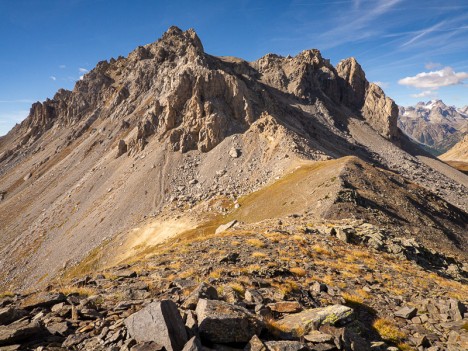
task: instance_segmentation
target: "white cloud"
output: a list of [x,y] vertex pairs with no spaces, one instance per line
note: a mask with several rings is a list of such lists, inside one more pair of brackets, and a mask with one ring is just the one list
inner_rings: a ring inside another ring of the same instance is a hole
[[51,80],[56,81],[57,78],[54,76],[50,76],[50,78]]
[[86,73],[89,71],[87,69],[83,68],[79,68],[79,72],[82,73]]
[[66,65],[62,64],[63,65],[59,65],[60,70],[61,69],[65,69],[66,67]]
[[442,67],[442,64],[434,62],[429,62],[425,64],[425,68],[429,70],[431,70]]
[[428,97],[435,98],[437,97],[437,93],[435,91],[431,90],[427,90],[419,93],[410,95],[411,97],[416,98],[424,98]]
[[84,79],[84,75],[81,75],[79,78],[79,80],[83,80]]
[[383,89],[389,87],[390,84],[388,82],[374,81],[376,82],[372,82],[377,85]]
[[442,87],[454,85],[463,84],[464,80],[468,79],[468,72],[456,72],[450,67],[445,67],[439,71],[423,72],[416,75],[417,76],[403,78],[398,81],[399,84],[404,85],[410,86],[421,89],[429,89],[434,90]]

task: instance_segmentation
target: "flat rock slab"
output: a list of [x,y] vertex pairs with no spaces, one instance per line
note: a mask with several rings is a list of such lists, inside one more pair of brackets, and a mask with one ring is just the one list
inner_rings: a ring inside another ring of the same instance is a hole
[[406,319],[410,319],[416,316],[417,310],[416,308],[412,307],[404,307],[399,310],[395,312],[395,316],[398,317]]
[[176,304],[170,300],[163,300],[161,301],[152,303],[138,312],[133,314],[125,319],[125,325],[130,336],[138,342],[153,342],[164,346],[167,351],[181,351],[188,340],[184,323],[181,317]]
[[219,234],[231,228],[237,224],[237,220],[234,220],[222,225],[221,225],[216,229],[215,234]]
[[297,351],[308,350],[308,346],[298,341],[268,341],[264,343],[268,351]]
[[315,330],[312,331],[311,331],[306,335],[304,335],[304,339],[307,341],[315,343],[333,343],[334,339],[335,338],[331,335]]
[[200,299],[197,306],[196,311],[198,317],[199,331],[201,339],[212,343],[246,343],[250,341],[253,336],[260,333],[262,328],[262,324],[256,317],[243,307],[232,305],[223,301]]
[[282,320],[278,321],[279,329],[284,332],[289,333],[294,333],[300,330],[306,333],[312,330],[317,330],[320,325],[330,324],[331,325],[343,325],[353,320],[354,316],[353,310],[349,307],[341,305],[333,305],[322,308],[311,309],[298,313],[286,315]]
[[271,310],[276,312],[283,313],[293,313],[302,311],[302,306],[296,301],[283,301],[279,302],[273,303],[267,305]]
[[50,308],[52,306],[59,303],[66,301],[66,296],[61,293],[55,293],[41,292],[37,294],[31,295],[25,299],[21,306],[22,308],[31,310],[38,307]]
[[0,325],[7,325],[21,318],[27,314],[27,312],[23,310],[10,307],[0,308]]
[[33,339],[37,340],[48,333],[43,329],[41,328],[40,324],[36,321],[30,323],[27,319],[23,321],[16,322],[6,326],[0,326],[0,346],[13,344],[17,342],[22,342]]

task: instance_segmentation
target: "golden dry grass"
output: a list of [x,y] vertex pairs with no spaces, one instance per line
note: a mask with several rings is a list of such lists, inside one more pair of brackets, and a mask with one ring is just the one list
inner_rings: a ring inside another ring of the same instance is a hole
[[228,285],[232,288],[232,289],[241,295],[244,295],[245,291],[245,289],[243,285],[239,283],[233,282]]
[[395,343],[400,343],[407,335],[402,331],[398,327],[394,322],[388,319],[382,318],[378,318],[373,324],[374,329],[376,330],[383,340]]
[[265,243],[259,239],[253,238],[246,240],[246,244],[259,248],[261,248],[265,247]]
[[306,276],[307,272],[306,270],[300,267],[293,267],[289,269],[290,271],[290,272],[299,277],[303,277]]

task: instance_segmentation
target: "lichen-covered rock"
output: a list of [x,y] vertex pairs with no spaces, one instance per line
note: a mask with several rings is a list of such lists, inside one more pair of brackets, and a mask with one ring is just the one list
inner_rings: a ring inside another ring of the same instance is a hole
[[322,325],[330,324],[331,325],[343,325],[353,320],[354,316],[353,309],[349,307],[341,305],[333,305],[322,308],[309,309],[298,313],[286,315],[283,319],[277,322],[280,330],[287,333],[291,333],[296,335],[306,333],[312,330],[317,330]]

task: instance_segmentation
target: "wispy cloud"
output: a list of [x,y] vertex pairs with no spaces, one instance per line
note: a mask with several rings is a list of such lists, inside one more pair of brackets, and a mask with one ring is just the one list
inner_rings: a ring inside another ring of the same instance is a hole
[[420,31],[420,32],[409,40],[402,44],[401,46],[404,47],[409,45],[421,38],[433,32],[442,27],[445,23],[445,21],[442,21],[430,27]]
[[58,66],[60,67],[58,68],[62,69],[65,69],[67,66],[63,64]]
[[79,68],[79,72],[82,73],[86,73],[89,71],[85,68]]
[[414,98],[425,98],[429,97],[431,98],[435,98],[438,96],[436,91],[431,90],[427,90],[419,93],[409,95]]
[[[345,43],[355,42],[378,35],[382,31],[381,26],[374,25],[376,19],[380,18],[395,7],[395,6],[403,0],[377,0],[379,1],[367,2],[361,6],[361,2],[354,2],[354,8],[350,9],[350,11],[346,11],[346,15],[341,16],[337,18],[337,22],[333,29],[325,32],[320,36],[323,42],[323,47],[330,48],[338,46]],[[349,19],[353,17],[353,21]]]
[[468,72],[456,72],[450,67],[445,67],[439,71],[423,72],[418,74],[412,77],[407,77],[399,80],[398,84],[410,86],[421,89],[427,89],[434,90],[442,87],[454,85],[463,84],[463,81],[468,79]]
[[56,81],[57,78],[54,76],[50,76],[49,78],[54,81]]
[[434,62],[429,62],[425,64],[425,68],[429,70],[432,70],[437,68],[442,67],[442,64]]

